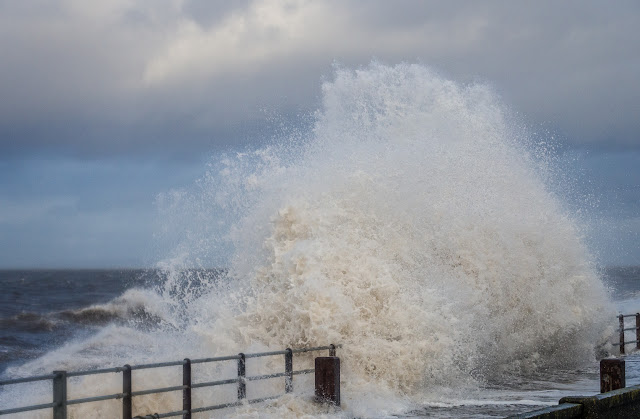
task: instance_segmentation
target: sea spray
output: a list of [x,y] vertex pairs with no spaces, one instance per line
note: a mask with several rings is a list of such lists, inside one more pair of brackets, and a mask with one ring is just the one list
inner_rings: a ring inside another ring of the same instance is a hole
[[[377,63],[358,70],[336,68],[334,79],[323,84],[323,104],[311,133],[255,150],[214,159],[207,173],[190,193],[172,193],[162,197],[174,229],[186,231],[175,252],[161,263],[167,280],[154,295],[169,307],[168,327],[138,332],[143,351],[135,343],[116,356],[110,349],[102,353],[108,365],[149,359],[160,360],[340,343],[343,372],[343,404],[347,415],[370,416],[380,412],[402,412],[434,395],[453,394],[460,389],[481,389],[483,384],[512,375],[524,376],[552,368],[574,368],[594,359],[596,347],[602,343],[613,313],[608,296],[581,241],[579,228],[546,183],[545,165],[528,150],[525,132],[510,120],[507,109],[485,84],[457,84],[420,65],[387,66]],[[308,385],[296,385],[296,394],[274,402],[266,409],[245,407],[237,411],[238,417],[319,415],[326,413],[311,402]],[[211,249],[230,254],[225,280],[198,280],[194,287],[191,267],[210,267],[218,262]],[[137,403],[141,413],[177,410],[178,396],[151,396]],[[225,394],[208,391],[197,396],[198,406],[233,399],[233,388]],[[218,379],[233,375],[233,364],[205,370],[203,376]],[[158,386],[176,385],[165,372],[149,372],[145,379]],[[86,350],[90,343],[80,342],[81,350],[69,347],[57,352],[70,359]],[[251,366],[255,374],[280,366],[279,359]],[[79,406],[73,414],[90,415],[107,407]],[[39,361],[37,369],[58,368],[57,363]],[[260,395],[271,386],[252,382]],[[101,385],[91,377],[84,386]]]
[[[420,394],[435,387],[457,387],[472,378],[490,380],[505,374],[524,374],[551,367],[574,367],[594,358],[594,346],[602,342],[604,329],[612,313],[604,287],[594,271],[576,225],[542,181],[541,167],[518,140],[526,136],[505,117],[505,109],[485,85],[457,85],[418,65],[387,66],[376,64],[360,71],[338,70],[334,81],[323,85],[324,105],[307,148],[292,164],[274,164],[279,157],[261,149],[264,165],[259,173],[247,171],[242,191],[252,205],[232,233],[236,252],[232,271],[247,282],[243,313],[235,319],[236,336],[248,344],[257,340],[271,347],[331,342],[344,343],[345,392],[358,391],[350,382],[374,382],[406,395]],[[232,185],[237,188],[238,174],[234,172]]]

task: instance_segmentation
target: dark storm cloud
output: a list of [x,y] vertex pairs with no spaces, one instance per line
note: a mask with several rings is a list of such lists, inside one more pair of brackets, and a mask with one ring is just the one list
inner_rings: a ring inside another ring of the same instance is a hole
[[56,147],[73,152],[104,154],[142,152],[160,148],[200,151],[265,139],[253,128],[265,121],[264,110],[286,116],[318,107],[320,79],[329,76],[334,59],[347,65],[366,65],[374,56],[384,62],[418,61],[435,67],[459,81],[486,80],[502,93],[506,101],[533,122],[549,124],[570,143],[610,147],[637,147],[640,133],[640,57],[637,53],[640,37],[635,25],[640,19],[640,6],[635,2],[485,2],[361,1],[295,2],[274,1],[212,2],[200,0],[157,2],[108,1],[99,3],[62,0],[55,2],[0,2],[0,49],[4,61],[0,69],[0,149],[4,152]]

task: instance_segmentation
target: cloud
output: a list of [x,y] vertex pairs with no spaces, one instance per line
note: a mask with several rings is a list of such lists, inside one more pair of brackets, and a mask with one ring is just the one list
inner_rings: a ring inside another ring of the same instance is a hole
[[[152,201],[155,194],[191,183],[209,154],[223,148],[259,147],[283,126],[289,128],[308,127],[311,113],[321,105],[321,80],[332,77],[333,62],[350,67],[367,66],[373,58],[390,65],[404,61],[422,63],[461,83],[482,82],[491,85],[526,123],[562,139],[571,154],[589,150],[591,154],[574,164],[591,183],[577,186],[580,191],[600,202],[592,209],[595,237],[606,260],[637,264],[638,212],[638,157],[640,149],[640,50],[640,4],[636,1],[540,1],[536,2],[385,0],[246,0],[235,2],[216,0],[99,0],[42,0],[22,1],[0,0],[0,176],[0,239],[4,253],[0,265],[30,264],[36,254],[42,267],[66,258],[69,263],[141,263],[139,249],[151,233]],[[576,207],[582,209],[585,203],[578,196]]]
[[637,148],[640,131],[640,56],[634,53],[640,45],[636,24],[640,17],[640,7],[634,2],[604,3],[592,1],[513,3],[498,2],[350,1],[260,0],[236,2],[193,0],[141,1],[106,0],[98,3],[75,0],[41,1],[31,2],[0,2],[0,49],[3,59],[0,74],[0,151],[13,152],[48,149],[98,155],[154,152],[160,150],[198,154],[204,150],[262,141],[269,136],[264,110],[289,120],[318,106],[322,77],[330,77],[334,60],[349,66],[364,66],[374,57],[384,62],[415,61],[425,63],[462,82],[480,79],[492,84],[531,123],[549,125],[570,143],[610,147]]
[[[247,9],[235,10],[222,19],[209,26],[202,25],[195,17],[181,16],[170,41],[158,56],[151,59],[146,67],[144,81],[150,85],[170,83],[201,82],[206,79],[226,76],[259,75],[265,66],[278,66],[284,70],[292,61],[325,59],[328,63],[336,58],[350,61],[354,58],[363,65],[375,55],[394,56],[410,59],[417,53],[461,52],[471,48],[490,21],[481,16],[468,15],[441,21],[429,19],[428,10],[416,3],[411,5],[426,14],[420,16],[428,20],[405,26],[406,16],[401,15],[397,21],[380,26],[362,19],[357,3],[273,0],[259,0],[248,4]],[[389,7],[384,3],[377,3],[372,8],[385,13]],[[370,15],[374,22],[382,21],[382,16]]]
[[328,14],[326,5],[319,2],[305,4],[291,5],[284,1],[254,2],[250,8],[240,13],[233,13],[219,24],[208,28],[203,27],[194,20],[183,18],[179,21],[173,38],[161,55],[152,59],[145,70],[144,81],[151,85],[166,83],[176,79],[180,81],[222,76],[229,73],[246,72],[252,74],[259,73],[260,66],[284,56],[294,54],[302,49],[312,50],[314,46],[307,35],[315,32],[322,35],[321,26]]

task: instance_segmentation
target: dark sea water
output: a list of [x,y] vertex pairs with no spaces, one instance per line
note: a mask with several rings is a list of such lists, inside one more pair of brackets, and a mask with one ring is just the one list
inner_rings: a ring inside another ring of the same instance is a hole
[[[624,302],[628,302],[632,304],[640,299],[640,266],[631,266],[629,267],[610,267],[603,270],[602,273],[603,281],[611,287],[613,300],[621,303]],[[630,306],[631,312],[635,313],[640,307],[640,305],[634,309]]]
[[0,270],[0,370],[4,371],[8,366],[16,365],[37,357],[51,349],[60,346],[72,338],[94,333],[108,323],[130,321],[122,315],[135,315],[135,311],[117,310],[104,305],[109,303],[129,289],[137,287],[151,287],[157,276],[156,272],[151,270]]

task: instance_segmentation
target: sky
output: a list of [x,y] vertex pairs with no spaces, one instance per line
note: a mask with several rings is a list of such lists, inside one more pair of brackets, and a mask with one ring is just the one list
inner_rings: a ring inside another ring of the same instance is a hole
[[191,184],[204,173],[208,159],[215,154],[264,145],[276,129],[273,120],[294,122],[320,106],[321,82],[331,78],[333,63],[357,69],[375,60],[389,64],[413,62],[429,65],[458,82],[480,81],[491,85],[507,103],[533,127],[539,127],[555,138],[568,172],[575,174],[581,202],[592,202],[587,210],[591,221],[590,245],[603,265],[640,265],[640,30],[640,4],[636,1],[553,1],[517,2],[495,1],[329,1],[99,0],[0,0],[0,268],[137,267],[153,265],[157,260],[157,196]]

